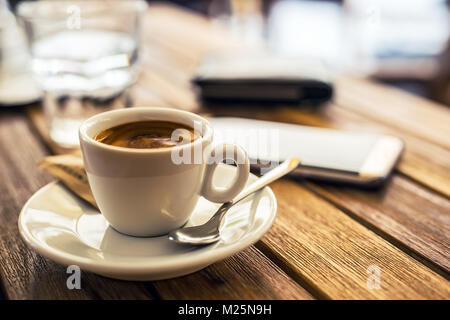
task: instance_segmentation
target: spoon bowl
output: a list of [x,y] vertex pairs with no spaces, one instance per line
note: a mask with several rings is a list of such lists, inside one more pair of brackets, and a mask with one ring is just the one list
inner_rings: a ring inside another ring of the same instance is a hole
[[259,178],[243,190],[233,201],[222,204],[210,219],[202,225],[178,229],[170,232],[168,236],[170,240],[174,241],[181,244],[204,245],[216,242],[220,240],[220,226],[223,218],[230,208],[250,195],[260,190],[272,182],[282,177],[297,167],[300,161],[296,158],[290,158],[281,164]]

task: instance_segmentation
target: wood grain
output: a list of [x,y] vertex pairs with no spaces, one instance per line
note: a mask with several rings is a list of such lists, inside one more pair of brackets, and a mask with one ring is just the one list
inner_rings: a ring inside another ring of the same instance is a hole
[[399,241],[405,246],[413,250],[421,256],[440,267],[446,272],[450,272],[450,201],[400,176],[394,175],[390,181],[380,190],[366,191],[350,187],[322,185],[307,183],[308,187],[348,211]]
[[[285,268],[288,275],[296,274],[302,280],[324,297],[334,299],[450,299],[450,283],[445,279],[357,222],[329,203],[292,181],[282,180],[271,185],[279,201],[278,215],[274,224],[262,241],[258,248]],[[381,269],[381,289],[370,289],[367,285],[368,274],[367,270],[373,264]]]
[[17,220],[20,211],[26,200],[39,188],[53,179],[35,166],[46,154],[45,149],[39,140],[33,134],[25,116],[19,113],[10,113],[2,112],[0,119],[0,204],[0,277],[5,297],[9,299],[89,299],[108,298],[121,299],[149,299],[153,298],[144,285],[138,283],[114,281],[88,273],[82,273],[82,290],[69,290],[66,285],[67,276],[66,269],[40,256],[26,246],[18,233]]
[[180,67],[191,71],[206,53],[223,50],[228,50],[242,47],[241,42],[231,36],[230,33],[216,24],[213,24],[210,20],[191,11],[185,10],[178,7],[162,4],[151,5],[143,20],[143,43],[150,44],[157,41],[158,46],[165,47],[176,56],[176,59],[180,60]]
[[336,103],[341,107],[388,125],[426,140],[450,149],[450,125],[450,114],[447,107],[423,98],[416,96],[395,88],[382,85],[366,79],[357,79],[348,77],[344,77],[336,80]]
[[260,251],[252,246],[236,255],[215,264],[197,273],[173,280],[155,281],[154,285],[163,299],[228,299],[232,300],[237,299],[297,299],[304,300],[313,298],[310,294],[282,271],[272,262],[265,257]]

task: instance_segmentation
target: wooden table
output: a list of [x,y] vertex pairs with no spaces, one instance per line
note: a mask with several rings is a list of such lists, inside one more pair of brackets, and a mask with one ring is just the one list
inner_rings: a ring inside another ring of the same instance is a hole
[[[175,106],[195,111],[265,119],[325,127],[387,133],[401,137],[406,143],[406,152],[390,180],[380,190],[368,190],[304,181],[285,179],[272,184],[278,203],[278,213],[275,223],[261,241],[241,252],[192,275],[170,280],[150,282],[129,282],[113,280],[83,271],[81,290],[68,290],[66,286],[66,268],[38,255],[25,245],[18,234],[17,217],[26,200],[42,186],[54,179],[37,167],[36,163],[46,156],[59,151],[46,142],[40,109],[2,109],[0,115],[0,268],[1,294],[8,299],[450,299],[449,273],[450,265],[449,245],[450,227],[450,116],[449,108],[364,79],[340,78],[336,80],[336,96],[333,102],[320,110],[306,110],[296,107],[281,106],[268,109],[199,109],[188,79],[201,57],[208,52],[233,45],[233,40],[223,31],[213,27],[205,18],[171,7],[151,6],[144,20],[142,61],[144,73],[132,92],[135,105]],[[379,289],[370,289],[367,284],[369,266],[378,266],[381,276]]]

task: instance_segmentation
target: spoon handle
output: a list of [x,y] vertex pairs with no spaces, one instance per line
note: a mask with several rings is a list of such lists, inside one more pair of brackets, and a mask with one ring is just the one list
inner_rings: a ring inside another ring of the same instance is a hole
[[238,194],[232,202],[232,205],[242,200],[251,194],[266,186],[272,182],[280,178],[288,173],[297,167],[300,162],[299,158],[292,157],[285,160],[282,164],[271,170],[244,189],[240,194]]
[[223,218],[229,209],[236,204],[250,195],[259,190],[263,188],[272,182],[280,178],[288,173],[297,167],[300,162],[298,158],[293,157],[287,159],[281,164],[275,168],[271,170],[261,177],[260,177],[248,186],[231,201],[226,203],[222,204],[216,212],[205,225],[212,225],[218,227]]

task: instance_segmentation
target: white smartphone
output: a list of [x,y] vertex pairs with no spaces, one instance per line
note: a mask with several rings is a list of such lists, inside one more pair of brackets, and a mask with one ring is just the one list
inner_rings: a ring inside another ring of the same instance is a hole
[[343,182],[370,186],[379,185],[387,178],[398,160],[404,148],[404,144],[401,139],[392,136],[367,133],[342,131],[267,121],[254,120],[239,118],[218,117],[209,119],[214,129],[214,141],[239,144],[247,150],[252,166],[261,167],[270,162],[279,162],[289,157],[294,156],[300,158],[301,164],[293,173],[300,176],[314,179]]

